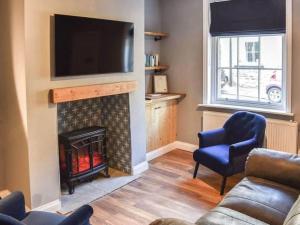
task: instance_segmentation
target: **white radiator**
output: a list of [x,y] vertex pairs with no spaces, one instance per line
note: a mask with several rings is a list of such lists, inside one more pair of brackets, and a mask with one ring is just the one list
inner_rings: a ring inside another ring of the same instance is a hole
[[[296,122],[280,120],[272,119],[267,119],[267,123],[265,141],[265,147],[271,149],[297,154],[298,152],[298,123]],[[207,111],[203,111],[203,130],[209,130],[219,128],[223,126],[225,122],[232,114],[226,113],[213,112]]]

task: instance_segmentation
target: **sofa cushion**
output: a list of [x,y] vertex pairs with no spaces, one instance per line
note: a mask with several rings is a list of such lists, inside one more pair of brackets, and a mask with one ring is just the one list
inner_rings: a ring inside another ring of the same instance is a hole
[[196,223],[196,225],[218,225],[222,224],[239,225],[267,225],[267,224],[254,218],[250,217],[246,215],[236,211],[228,208],[218,207],[212,210],[204,216],[199,219]]
[[224,199],[219,205],[219,206],[231,209],[247,215],[251,217],[255,218],[268,224],[277,225],[282,225],[289,211],[294,203],[297,199],[300,191],[296,189],[277,183],[259,178],[251,177],[247,177],[242,180],[237,186],[230,191]]
[[292,208],[288,214],[288,215],[285,220],[284,225],[299,225],[300,223],[300,197],[298,197],[298,199],[294,204]]
[[28,213],[27,217],[22,221],[24,224],[33,225],[57,225],[61,223],[65,218],[66,217],[57,214],[44,212],[36,211],[31,211],[33,212]]
[[170,218],[164,218],[156,220],[149,225],[196,225],[193,223],[191,223],[183,220]]

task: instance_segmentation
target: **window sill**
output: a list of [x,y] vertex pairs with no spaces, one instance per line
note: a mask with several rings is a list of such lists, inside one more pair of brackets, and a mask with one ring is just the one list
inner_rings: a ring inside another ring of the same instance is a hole
[[225,110],[238,111],[243,110],[260,113],[264,114],[271,117],[279,117],[287,119],[292,120],[294,116],[294,113],[285,112],[283,111],[266,109],[249,107],[236,106],[230,105],[212,104],[198,104],[198,108],[203,111],[202,109],[217,110],[215,111]]

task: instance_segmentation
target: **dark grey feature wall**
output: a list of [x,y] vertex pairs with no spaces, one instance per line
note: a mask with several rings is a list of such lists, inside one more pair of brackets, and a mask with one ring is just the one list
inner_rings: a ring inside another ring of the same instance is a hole
[[131,173],[132,164],[131,155],[130,119],[129,98],[128,94],[124,94],[120,95],[108,96],[105,97],[82,100],[58,104],[58,133],[60,134],[66,132],[72,131],[86,127],[97,126],[102,126],[107,128],[107,148],[110,167],[120,170],[126,173]]
[[190,0],[186,1],[180,0],[161,0],[162,28],[164,32],[167,32],[171,35],[161,43],[161,55],[163,62],[169,64],[168,77],[169,88],[171,92],[180,93],[185,93],[188,95],[179,103],[178,114],[178,141],[189,142],[187,143],[198,144],[197,134],[201,129],[201,121],[202,113],[197,110],[197,105],[202,102],[203,83],[202,74],[202,56],[203,52],[202,47],[202,38],[203,34],[202,29],[202,23],[203,19],[202,6],[203,1],[199,0]]
[[[161,6],[161,0],[145,0],[145,31],[159,32],[163,32],[162,27]],[[155,41],[154,42],[153,37],[146,37],[145,40],[145,53],[150,54],[161,54],[161,43],[164,41]],[[153,76],[150,75],[154,72],[152,71],[146,71],[145,81],[145,85],[146,93],[153,93]]]

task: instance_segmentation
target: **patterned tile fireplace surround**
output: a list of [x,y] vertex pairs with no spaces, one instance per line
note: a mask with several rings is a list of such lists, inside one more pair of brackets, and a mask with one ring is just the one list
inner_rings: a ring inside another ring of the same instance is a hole
[[66,132],[72,131],[86,127],[97,126],[107,127],[107,152],[109,160],[109,166],[127,173],[131,173],[132,168],[131,161],[131,142],[130,121],[129,94],[120,94],[118,95],[107,96],[87,99],[61,103],[59,103],[57,109],[58,117],[58,134]]

